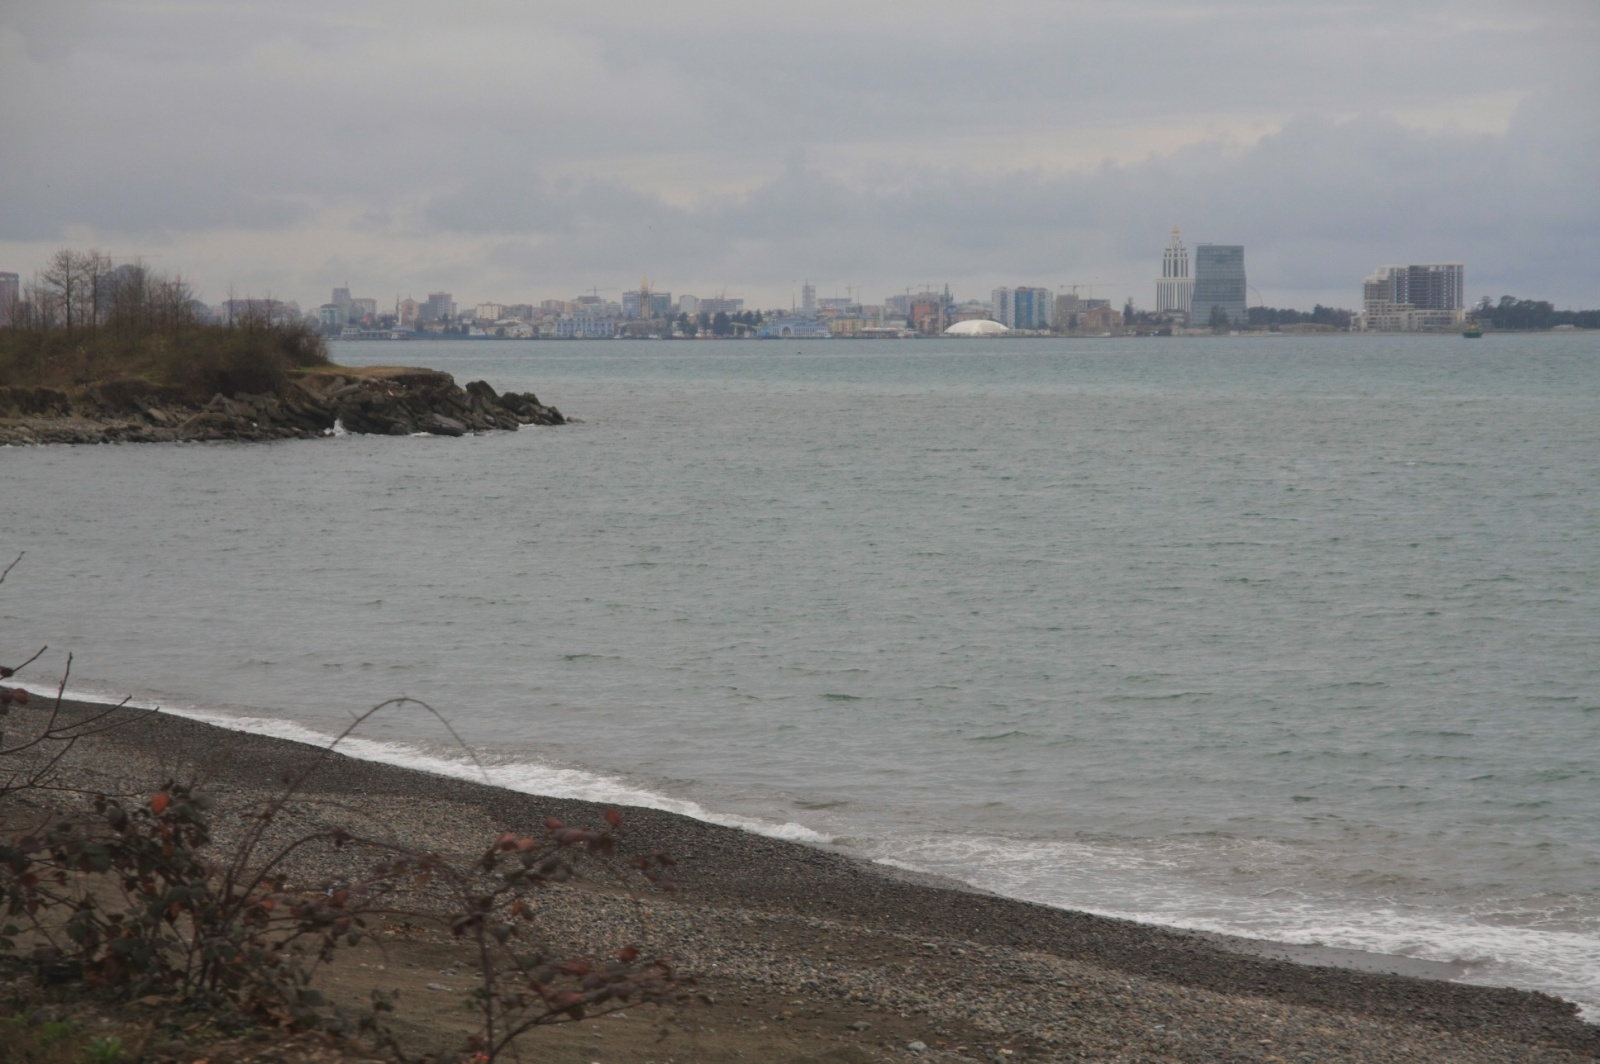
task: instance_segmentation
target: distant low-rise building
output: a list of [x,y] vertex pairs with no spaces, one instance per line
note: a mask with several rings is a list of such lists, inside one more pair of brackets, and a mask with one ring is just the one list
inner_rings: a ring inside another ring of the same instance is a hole
[[776,318],[767,322],[756,332],[756,337],[764,339],[826,339],[834,335],[830,328],[830,323],[823,321],[814,316],[789,316]]
[[832,336],[836,338],[858,338],[862,336],[868,331],[879,327],[878,320],[874,318],[839,316],[827,321],[827,326]]
[[908,318],[913,328],[922,335],[940,335],[948,325],[945,319],[945,303],[940,295],[930,292],[913,296],[910,302]]
[[744,299],[738,298],[719,297],[699,300],[699,313],[713,316],[719,313],[725,313],[731,315],[742,313],[744,309]]
[[1123,315],[1111,307],[1107,301],[1093,301],[1102,304],[1079,311],[1078,317],[1080,329],[1103,332],[1115,328],[1122,328],[1125,323]]
[[611,316],[603,318],[580,314],[555,320],[551,335],[556,339],[609,339],[615,337],[617,330],[617,320]]

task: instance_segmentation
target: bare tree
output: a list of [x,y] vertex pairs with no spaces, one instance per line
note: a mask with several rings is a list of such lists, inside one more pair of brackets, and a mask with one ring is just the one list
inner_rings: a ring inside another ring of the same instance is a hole
[[193,288],[179,275],[160,278],[152,287],[152,296],[155,307],[155,318],[162,332],[175,333],[194,323],[193,303],[194,299]]
[[38,273],[23,289],[23,296],[18,317],[19,322],[32,330],[41,331],[55,328],[58,323],[58,304],[55,293]]
[[60,248],[50,259],[40,277],[55,306],[59,307],[68,336],[72,332],[75,321],[75,314],[81,302],[83,281],[80,256],[69,248]]
[[140,333],[146,330],[150,323],[150,296],[151,278],[149,272],[138,259],[118,270],[109,288],[108,299],[108,321],[115,327],[129,332]]
[[93,331],[100,325],[109,309],[109,302],[107,290],[113,267],[110,257],[95,249],[91,249],[79,256],[83,295],[80,306],[81,318]]

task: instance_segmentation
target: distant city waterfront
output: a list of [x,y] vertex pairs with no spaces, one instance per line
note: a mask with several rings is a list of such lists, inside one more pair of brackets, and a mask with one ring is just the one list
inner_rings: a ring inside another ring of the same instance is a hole
[[1179,227],[1173,227],[1153,283],[1154,304],[1142,308],[1130,293],[1119,304],[1095,292],[1129,287],[1116,281],[1068,283],[1063,291],[1032,283],[992,288],[987,299],[959,298],[948,285],[911,287],[873,303],[855,297],[818,297],[816,285],[806,280],[790,307],[755,308],[741,296],[673,294],[645,279],[613,300],[597,288],[569,299],[460,305],[448,290],[395,299],[391,306],[342,286],[332,289],[328,301],[306,312],[296,301],[246,295],[210,305],[199,302],[186,281],[154,272],[138,262],[118,264],[100,252],[63,249],[26,285],[16,273],[0,272],[0,327],[47,329],[100,322],[126,289],[160,291],[189,305],[192,319],[232,325],[239,322],[307,325],[330,339],[346,341],[437,339],[555,340],[900,339],[931,337],[1153,336],[1360,332],[1407,333],[1493,329],[1600,328],[1600,311],[1558,311],[1548,302],[1484,296],[1469,308],[1463,263],[1381,265],[1360,284],[1361,311],[1317,305],[1307,312],[1252,302],[1243,245],[1198,243],[1192,260]]

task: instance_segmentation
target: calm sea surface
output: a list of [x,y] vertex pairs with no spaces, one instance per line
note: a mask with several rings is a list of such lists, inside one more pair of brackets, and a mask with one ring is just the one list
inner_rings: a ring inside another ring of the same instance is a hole
[[[354,712],[395,694],[427,698],[482,752],[496,781],[530,790],[647,803],[957,877],[1021,898],[1184,926],[1470,962],[1472,980],[1537,988],[1600,1005],[1600,336],[1548,335],[1463,341],[1457,337],[854,343],[439,343],[343,345],[339,361],[422,363],[552,401],[582,424],[465,439],[351,437],[275,444],[0,449],[0,549],[28,554],[0,592],[8,645],[51,644],[47,681],[73,649],[75,691],[133,696],[275,734],[330,733]],[[358,753],[445,771],[475,772],[423,713],[394,712],[370,724]]]

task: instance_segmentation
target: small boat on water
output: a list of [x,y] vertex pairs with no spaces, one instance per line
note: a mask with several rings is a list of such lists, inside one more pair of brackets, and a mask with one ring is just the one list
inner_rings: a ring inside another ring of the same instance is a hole
[[1484,335],[1484,331],[1481,325],[1475,322],[1467,324],[1461,335],[1465,338],[1480,338]]

